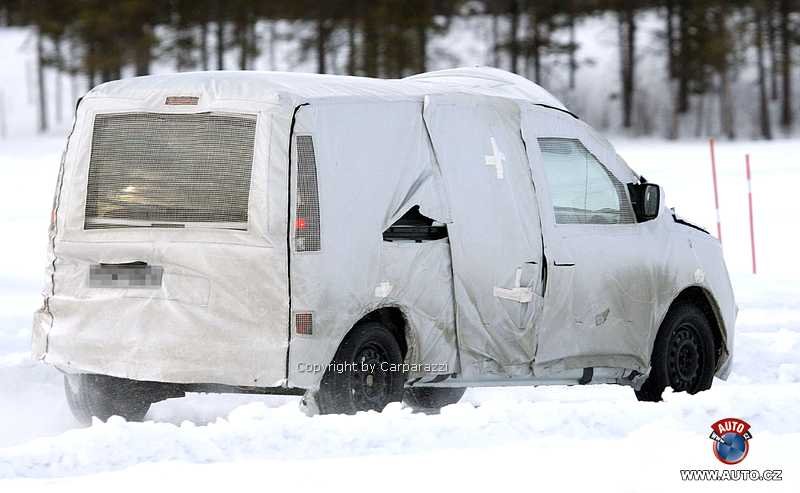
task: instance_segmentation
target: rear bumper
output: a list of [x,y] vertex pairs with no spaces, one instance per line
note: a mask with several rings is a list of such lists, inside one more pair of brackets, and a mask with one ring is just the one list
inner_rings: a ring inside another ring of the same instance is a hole
[[33,355],[67,373],[94,373],[135,380],[185,384],[204,383],[257,387],[278,387],[286,385],[286,366],[288,319],[285,270],[281,254],[272,249],[229,245],[173,244],[125,245],[126,250],[136,250],[135,258],[164,267],[163,285],[151,289],[99,288],[90,286],[89,273],[91,266],[110,257],[103,245],[63,243],[56,245],[60,252],[53,277],[55,289],[49,288],[43,308],[36,312],[33,322]]

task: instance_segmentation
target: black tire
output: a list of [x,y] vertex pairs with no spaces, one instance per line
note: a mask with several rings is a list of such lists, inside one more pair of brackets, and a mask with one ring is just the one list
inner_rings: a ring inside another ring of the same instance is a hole
[[[330,367],[323,377],[317,397],[320,413],[325,414],[353,414],[357,412],[370,410],[381,411],[389,402],[397,402],[402,399],[406,375],[402,370],[403,357],[398,342],[385,326],[378,322],[371,321],[361,323],[354,327],[341,344]],[[363,364],[371,365],[365,372]]]
[[467,388],[435,387],[417,387],[406,389],[403,399],[404,403],[416,410],[423,411],[435,411],[440,409],[445,406],[456,403],[461,399]]
[[692,304],[682,303],[671,308],[661,325],[654,344],[651,362],[651,372],[641,389],[636,392],[637,399],[641,401],[656,402],[661,401],[663,392],[669,386],[676,392],[686,392],[693,394],[711,388],[716,364],[714,343],[710,323],[701,309]]
[[105,422],[110,416],[118,415],[129,421],[142,421],[151,405],[151,398],[144,385],[135,381],[102,375],[84,374],[64,375],[65,394],[70,408],[75,418],[83,425],[90,425],[93,416]]

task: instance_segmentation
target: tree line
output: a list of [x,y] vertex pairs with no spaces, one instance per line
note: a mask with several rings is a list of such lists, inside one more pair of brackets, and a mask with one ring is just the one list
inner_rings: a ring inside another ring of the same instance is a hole
[[[668,121],[657,129],[669,137],[707,134],[712,127],[719,134],[735,139],[742,112],[765,139],[774,137],[777,124],[784,133],[792,132],[797,114],[794,60],[800,40],[800,0],[381,0],[192,0],[116,0],[0,0],[0,25],[35,27],[39,84],[44,84],[43,67],[50,67],[68,75],[84,77],[88,87],[127,75],[149,75],[155,63],[171,63],[176,71],[199,70],[252,69],[259,55],[275,56],[276,46],[289,41],[299,44],[303,56],[320,72],[395,78],[426,71],[437,54],[431,52],[432,40],[446,35],[458,19],[485,18],[490,32],[488,64],[518,73],[542,84],[555,72],[564,75],[566,93],[576,88],[581,67],[592,61],[579,59],[578,26],[590,19],[606,18],[614,26],[619,63],[614,67],[617,89],[612,93],[621,128],[641,135],[657,132],[641,84],[642,61],[653,53],[659,56],[666,92],[657,96],[668,103]],[[45,89],[40,87],[41,127],[47,128]],[[297,27],[288,33],[274,31],[278,21]],[[645,29],[655,36],[642,36]],[[712,117],[715,125],[704,124]]]

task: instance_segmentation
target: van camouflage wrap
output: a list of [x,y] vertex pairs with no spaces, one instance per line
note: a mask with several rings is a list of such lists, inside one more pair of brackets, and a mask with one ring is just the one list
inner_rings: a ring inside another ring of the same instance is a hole
[[[554,382],[561,378],[583,378],[591,367],[595,380],[639,385],[650,369],[650,356],[658,328],[673,301],[688,288],[704,294],[712,308],[721,345],[716,374],[728,376],[736,308],[718,241],[677,221],[663,203],[658,218],[638,224],[631,219],[607,224],[562,224],[556,217],[541,142],[577,142],[618,183],[617,192],[628,201],[626,185],[641,180],[617,155],[612,146],[543,89],[522,78],[498,70],[477,68],[434,72],[400,80],[260,72],[191,73],[144,77],[102,84],[82,98],[62,162],[55,196],[44,304],[34,319],[33,353],[66,373],[95,373],[143,381],[316,389],[343,338],[358,321],[388,307],[398,314],[404,336],[409,385],[441,385],[445,376],[460,387],[481,382]],[[425,238],[403,239],[385,233],[413,212],[445,233]]]

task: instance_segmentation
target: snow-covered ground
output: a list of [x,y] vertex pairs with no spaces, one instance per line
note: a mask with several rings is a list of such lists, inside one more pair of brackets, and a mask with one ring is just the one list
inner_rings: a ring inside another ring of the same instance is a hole
[[[796,444],[800,437],[796,413],[800,403],[800,286],[798,280],[795,184],[800,175],[796,142],[718,144],[718,152],[724,244],[740,307],[733,372],[728,382],[716,381],[710,391],[694,396],[674,393],[661,404],[637,403],[630,389],[610,386],[470,390],[461,403],[444,409],[440,415],[420,415],[394,404],[382,414],[305,417],[292,397],[196,395],[155,404],[145,423],[129,423],[116,419],[82,429],[72,420],[64,400],[59,373],[28,359],[30,317],[39,302],[52,191],[63,140],[61,135],[1,142],[0,153],[0,230],[4,231],[0,265],[0,491],[51,489],[105,490],[112,481],[116,489],[136,490],[155,483],[164,488],[194,485],[206,491],[236,485],[284,485],[318,490],[368,482],[381,490],[452,488],[455,484],[470,490],[508,486],[538,488],[543,482],[568,489],[591,486],[598,491],[668,491],[680,486],[710,487],[680,483],[680,468],[718,468],[708,437],[710,424],[721,417],[741,417],[752,424],[751,452],[741,468],[783,468],[785,480],[781,484],[735,485],[765,491],[798,491]],[[715,222],[706,142],[620,141],[619,152],[642,174],[665,187],[668,203],[685,216],[713,230]],[[743,153],[752,154],[759,275],[750,275]]]
[[[46,137],[32,137],[36,113],[22,51],[27,32],[8,29],[0,38],[0,85],[7,109],[8,139],[0,139],[0,350],[0,491],[128,491],[181,489],[198,491],[293,488],[314,491],[369,489],[373,491],[518,490],[667,491],[683,488],[753,491],[800,491],[797,445],[800,441],[800,308],[796,184],[800,182],[800,141],[718,143],[718,165],[724,246],[739,306],[733,373],[727,382],[716,380],[711,390],[695,396],[667,395],[665,403],[637,403],[630,389],[611,386],[469,390],[461,403],[444,409],[440,415],[420,415],[394,404],[382,414],[305,417],[292,397],[194,395],[153,405],[146,423],[128,423],[117,419],[80,429],[68,412],[59,373],[29,359],[30,319],[40,302],[48,224],[55,178],[72,101],[65,96],[64,120]],[[707,142],[627,141],[616,142],[621,156],[651,181],[664,185],[668,203],[682,215],[715,232],[716,228]],[[681,483],[679,469],[722,467],[711,454],[710,423],[729,415],[745,419],[753,426],[750,455],[738,468],[784,470],[784,481],[774,484]],[[744,154],[751,153],[759,274],[751,275]]]

